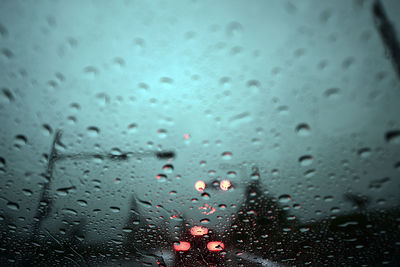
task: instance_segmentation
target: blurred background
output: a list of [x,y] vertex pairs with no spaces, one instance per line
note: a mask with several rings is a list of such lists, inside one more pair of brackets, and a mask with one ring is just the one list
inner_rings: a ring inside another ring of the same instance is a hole
[[[394,1],[239,1],[22,1],[0,1],[0,264],[5,265],[87,265],[156,264],[156,260],[143,260],[148,251],[170,250],[185,226],[202,225],[216,231],[230,248],[287,265],[320,264],[399,264],[400,138],[400,54],[397,36],[400,29],[400,2]],[[246,241],[236,234],[255,235]],[[223,180],[229,180],[228,188],[220,187]],[[196,181],[204,181],[204,187],[196,188]],[[160,157],[160,152],[171,152],[170,156]],[[275,247],[281,240],[288,244]],[[240,219],[242,215],[255,219]]]

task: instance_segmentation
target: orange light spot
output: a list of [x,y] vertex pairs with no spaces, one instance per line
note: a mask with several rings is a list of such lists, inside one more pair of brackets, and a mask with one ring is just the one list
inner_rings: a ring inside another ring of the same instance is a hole
[[201,226],[193,226],[191,229],[191,234],[194,236],[202,236],[208,233],[208,228]]
[[205,182],[200,180],[196,182],[195,185],[196,190],[200,192],[204,191],[204,190],[206,186]]
[[225,246],[223,245],[225,244],[219,241],[212,241],[207,243],[207,248],[211,251],[220,251],[224,250]]
[[186,139],[186,140],[190,138],[190,135],[187,133],[184,134],[184,139]]
[[179,251],[187,251],[189,250],[191,246],[189,242],[182,241],[174,243],[174,250]]
[[220,186],[221,190],[227,191],[230,187],[231,186],[231,182],[228,180],[224,180],[220,182]]

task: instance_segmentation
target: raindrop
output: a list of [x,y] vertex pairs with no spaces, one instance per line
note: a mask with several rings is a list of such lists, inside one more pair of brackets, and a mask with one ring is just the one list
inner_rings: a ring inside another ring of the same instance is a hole
[[222,155],[222,159],[226,160],[230,160],[232,157],[232,153],[230,152],[223,152]]
[[279,202],[282,203],[287,203],[291,201],[291,197],[289,195],[285,194],[284,194],[280,196],[279,197]]
[[[400,161],[396,163],[395,163],[394,167],[395,169],[400,171]],[[0,157],[0,163],[1,161],[2,157],[1,159]]]
[[384,184],[388,183],[391,179],[388,177],[384,177],[384,178],[372,180],[369,185],[369,188],[372,189],[380,189]]
[[34,193],[30,190],[28,189],[23,189],[22,191],[24,195],[29,197],[30,196]]
[[6,28],[1,23],[0,26],[0,37],[6,37],[8,34],[8,32]]
[[100,131],[100,129],[94,126],[91,126],[87,128],[88,134],[88,136],[93,137],[97,137],[99,135]]
[[145,42],[144,39],[140,38],[136,38],[133,43],[134,43],[135,48],[137,52],[139,52],[143,50],[145,46]]
[[162,77],[160,80],[161,84],[162,82],[163,87],[167,88],[167,89],[171,87],[174,81],[172,81],[174,80],[168,77]]
[[230,171],[227,173],[227,177],[231,179],[235,178],[237,175],[238,174],[234,171]]
[[231,187],[231,182],[228,180],[223,180],[220,182],[220,186],[221,190],[226,191]]
[[231,84],[231,79],[228,77],[222,77],[219,81],[220,85],[225,88],[229,88]]
[[51,135],[53,131],[51,127],[49,127],[51,126],[47,124],[43,124],[42,127],[42,131],[45,136],[49,136]]
[[117,57],[113,59],[113,65],[118,68],[123,68],[125,65],[125,61],[121,58],[119,57]]
[[72,112],[78,112],[80,109],[80,105],[77,103],[71,103],[70,106]]
[[26,145],[28,141],[26,137],[23,135],[19,135],[15,136],[15,146],[20,147]]
[[84,68],[84,70],[83,70],[86,76],[90,78],[93,78],[98,75],[98,71],[97,68],[96,68],[92,66],[87,66],[89,67]]
[[104,106],[110,103],[110,96],[104,93],[100,93],[96,95],[96,97],[97,101],[100,106]]
[[138,86],[139,89],[143,91],[148,91],[149,90],[149,86],[145,83],[139,83]]
[[201,193],[203,194],[201,195],[204,200],[209,200],[210,199],[210,195],[208,193],[204,192],[205,193]]
[[78,205],[80,205],[82,207],[86,207],[88,205],[87,201],[83,200],[77,200]]
[[209,224],[210,222],[211,221],[207,218],[203,218],[205,219],[201,219],[200,222],[202,224]]
[[111,206],[110,209],[113,213],[117,213],[120,212],[120,208],[119,207]]
[[6,166],[6,160],[2,157],[0,157],[0,168],[5,168]]
[[233,21],[235,22],[230,22],[227,26],[226,32],[229,37],[236,37],[236,38],[241,36],[243,29],[242,25],[238,22],[237,22]]
[[309,155],[303,155],[305,156],[301,156],[298,161],[299,161],[300,165],[303,166],[307,166],[311,165],[313,161],[313,157]]
[[73,215],[74,216],[78,215],[78,212],[76,210],[68,208],[63,208],[61,211],[65,214],[69,215]]
[[286,106],[282,105],[284,106],[279,106],[277,109],[279,114],[284,115],[285,115],[289,114],[289,108],[290,107]]
[[157,181],[162,183],[165,182],[166,182],[167,178],[167,176],[163,174],[158,174],[156,177]]
[[392,130],[387,132],[386,131],[385,137],[386,141],[391,144],[400,144],[400,130]]
[[20,208],[18,204],[14,202],[8,202],[7,205],[8,208],[15,211],[19,210],[19,208]]
[[306,136],[310,135],[311,130],[309,125],[305,123],[301,123],[296,126],[296,133],[300,136]]
[[2,88],[2,98],[4,98],[6,102],[8,102],[9,103],[14,101],[14,97],[12,93],[9,89],[5,88]]
[[331,210],[331,213],[339,213],[340,212],[340,208],[338,207],[335,207],[331,208],[330,212]]
[[3,48],[1,51],[1,53],[5,58],[10,59],[14,57],[14,55],[12,51],[6,48]]
[[67,119],[70,124],[75,124],[77,121],[76,117],[74,116],[68,116]]
[[136,123],[132,123],[128,125],[128,132],[131,133],[135,133],[137,130],[138,125]]
[[159,129],[158,131],[157,129],[157,133],[159,137],[160,138],[166,138],[167,136],[167,130],[163,129]]
[[76,191],[76,187],[75,186],[71,186],[71,187],[58,188],[56,191],[57,195],[62,196],[66,196],[70,193],[72,193]]
[[326,97],[330,99],[334,99],[338,97],[340,91],[339,88],[331,88],[327,89],[324,93],[325,97]]
[[298,230],[303,233],[306,232],[307,232],[311,229],[308,227],[303,227]]
[[196,182],[195,185],[195,189],[200,192],[203,192],[206,187],[206,185],[204,181],[200,180]]
[[363,148],[359,150],[358,153],[360,157],[365,158],[369,157],[371,153],[371,150],[368,148]]
[[257,80],[250,80],[247,82],[247,86],[251,92],[258,93],[260,91],[261,85],[259,81]]
[[168,164],[164,165],[162,169],[163,169],[164,173],[168,173],[168,174],[173,172],[174,168],[172,164]]

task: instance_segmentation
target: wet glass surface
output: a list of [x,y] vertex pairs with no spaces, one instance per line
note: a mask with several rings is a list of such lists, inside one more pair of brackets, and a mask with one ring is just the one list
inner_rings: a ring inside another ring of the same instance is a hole
[[398,38],[400,4],[396,1],[197,1],[0,1],[0,266],[243,266],[400,265],[400,196],[400,52]]

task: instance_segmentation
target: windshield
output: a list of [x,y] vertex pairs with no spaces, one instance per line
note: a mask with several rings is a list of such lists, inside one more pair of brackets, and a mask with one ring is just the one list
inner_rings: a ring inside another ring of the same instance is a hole
[[400,265],[399,205],[400,201],[400,50],[397,36],[400,26],[398,1],[171,1],[42,1],[30,2],[5,0],[0,5],[0,265],[123,266],[199,266]]

